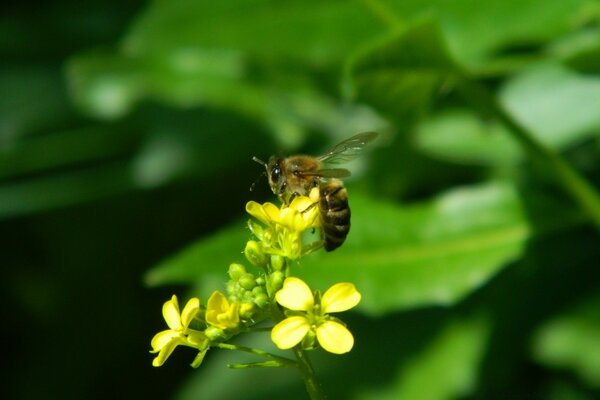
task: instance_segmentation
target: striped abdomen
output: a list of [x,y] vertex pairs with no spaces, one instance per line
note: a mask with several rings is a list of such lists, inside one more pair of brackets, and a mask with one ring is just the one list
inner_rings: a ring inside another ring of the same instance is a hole
[[322,184],[320,188],[320,197],[319,204],[321,220],[321,234],[324,245],[325,251],[333,251],[344,242],[348,234],[350,227],[350,210],[348,200],[347,192],[339,180],[333,180],[329,182]]

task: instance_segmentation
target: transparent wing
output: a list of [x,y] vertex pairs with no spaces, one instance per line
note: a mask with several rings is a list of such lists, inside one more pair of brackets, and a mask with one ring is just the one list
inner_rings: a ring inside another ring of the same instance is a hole
[[300,174],[303,176],[315,176],[327,178],[345,178],[350,176],[351,174],[349,170],[342,168],[325,168],[327,169],[322,169],[315,172],[304,172]]
[[378,135],[376,132],[363,132],[349,138],[341,142],[334,146],[325,153],[317,158],[320,161],[333,164],[347,162],[357,157],[369,143],[373,141]]

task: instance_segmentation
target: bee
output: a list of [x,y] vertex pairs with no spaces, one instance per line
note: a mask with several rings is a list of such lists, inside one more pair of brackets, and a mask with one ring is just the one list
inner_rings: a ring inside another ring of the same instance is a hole
[[348,234],[350,227],[350,210],[347,192],[340,179],[350,177],[350,171],[343,168],[327,168],[326,165],[346,162],[355,158],[363,151],[365,147],[377,137],[377,132],[364,132],[351,137],[339,143],[320,156],[297,155],[286,157],[272,156],[267,163],[255,157],[252,159],[265,167],[269,184],[272,190],[285,204],[289,204],[298,195],[307,196],[313,188],[318,187],[320,196],[317,204],[320,210],[321,226],[321,237],[325,251],[332,251],[342,245]]

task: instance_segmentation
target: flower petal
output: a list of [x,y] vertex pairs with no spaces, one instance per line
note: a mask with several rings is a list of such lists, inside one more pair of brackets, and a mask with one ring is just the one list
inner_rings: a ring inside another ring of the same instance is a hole
[[332,313],[345,311],[357,305],[361,299],[361,295],[352,283],[337,283],[329,288],[322,297],[321,302],[323,313]]
[[267,225],[271,223],[270,219],[269,218],[260,204],[254,201],[249,201],[246,205],[246,212],[252,216],[256,218]]
[[354,342],[354,338],[348,329],[338,322],[330,321],[325,321],[317,327],[316,331],[317,339],[322,347],[327,351],[332,353],[339,354],[347,353],[352,349]]
[[157,357],[154,358],[152,364],[155,368],[156,367],[162,366],[178,345],[183,344],[179,338],[175,338],[167,343],[160,351]]
[[151,341],[152,351],[150,352],[155,353],[161,350],[166,346],[168,342],[177,337],[181,334],[172,330],[166,330],[160,332],[155,335]]
[[268,203],[264,203],[262,207],[264,212],[268,219],[268,223],[276,223],[279,221],[280,217],[280,210],[278,207],[271,203],[267,202]]
[[186,330],[190,323],[199,311],[200,307],[200,300],[197,298],[191,298],[187,303],[184,308],[181,315],[181,323]]
[[206,316],[205,318],[208,323],[215,326],[220,327],[220,322],[218,316],[228,311],[229,307],[229,303],[227,299],[221,292],[217,290],[212,294],[208,300],[207,305]]
[[271,331],[271,340],[281,349],[288,349],[293,347],[299,343],[303,339],[310,329],[310,326],[306,318],[301,316],[294,316],[285,319],[277,324]]
[[314,297],[309,287],[305,282],[298,278],[293,277],[289,277],[284,281],[282,289],[276,293],[276,301],[281,305],[291,310],[298,311],[307,311],[312,310],[314,303]]
[[179,309],[177,297],[173,294],[172,299],[164,303],[162,311],[164,319],[169,327],[170,328],[177,331],[182,329]]

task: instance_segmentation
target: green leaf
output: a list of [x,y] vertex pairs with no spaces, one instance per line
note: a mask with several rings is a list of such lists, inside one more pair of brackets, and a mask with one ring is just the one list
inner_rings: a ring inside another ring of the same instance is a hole
[[318,252],[302,260],[302,266],[293,271],[316,288],[326,289],[331,284],[342,281],[352,281],[363,294],[361,309],[368,313],[375,314],[429,305],[448,305],[458,301],[471,292],[484,284],[509,263],[519,257],[531,232],[515,187],[502,183],[490,183],[485,185],[456,189],[444,194],[430,202],[404,207],[354,194],[350,199],[352,210],[352,228],[344,246],[332,253]]
[[[205,239],[199,241],[175,255],[162,262],[147,273],[144,279],[146,284],[152,286],[177,283],[182,284],[187,284],[197,280],[204,282],[203,286],[206,290],[199,291],[206,296],[214,290],[221,289],[222,283],[226,275],[228,265],[235,262],[245,263],[245,259],[242,253],[245,243],[250,237],[250,233],[241,220],[239,222],[228,228],[216,233]],[[215,284],[211,288],[210,284]]]
[[330,63],[339,59],[358,42],[366,40],[380,29],[378,22],[371,18],[358,3],[338,0],[324,2],[313,0],[296,0],[281,2],[246,0],[211,2],[191,0],[175,0],[167,2],[154,1],[133,27],[124,43],[126,50],[134,54],[160,53],[175,48],[203,47],[209,49],[236,49],[267,59],[288,58],[316,64]]
[[552,368],[569,369],[574,371],[584,382],[593,387],[600,388],[600,334],[600,296],[596,294],[575,307],[552,319],[543,325],[534,337],[533,348],[533,353],[538,362]]
[[350,72],[353,79],[358,99],[366,102],[392,115],[400,121],[409,121],[426,108],[429,104],[433,95],[451,73],[455,72],[455,65],[448,52],[437,24],[430,19],[415,24],[361,51],[350,65]]
[[[598,135],[600,127],[600,115],[596,112],[600,107],[600,77],[582,75],[553,62],[537,63],[508,80],[501,89],[500,96],[507,110],[547,147],[554,149],[562,149],[573,146]],[[512,164],[523,160],[524,154],[506,128],[493,121],[483,120],[474,113],[464,110],[458,109],[433,115],[420,124],[416,132],[416,138],[419,148],[438,157],[465,163],[487,165]]]
[[543,63],[534,66],[510,80],[501,91],[500,99],[510,113],[516,119],[543,143],[550,147],[559,148],[576,143],[597,134],[600,124],[600,116],[597,111],[600,107],[600,76],[585,76],[569,70],[562,66],[552,63]]
[[448,41],[449,48],[461,63],[474,67],[485,64],[501,50],[513,46],[518,47],[524,45],[542,44],[547,40],[570,30],[577,23],[584,23],[586,17],[593,17],[593,2],[586,0],[565,0],[557,1],[535,0],[490,0],[483,2],[471,0],[433,0],[425,2],[418,0],[395,0],[390,2],[397,15],[409,21],[424,15],[432,16],[438,19]]
[[479,165],[509,165],[514,164],[522,159],[523,155],[521,150],[508,131],[502,126],[495,122],[483,120],[473,113],[465,109],[455,109],[446,111],[432,116],[420,123],[415,133],[415,138],[418,148],[427,153],[439,158],[459,163]]
[[112,163],[108,165],[69,172],[57,173],[14,183],[8,183],[0,186],[0,219],[38,212],[54,208],[76,205],[80,203],[120,194],[134,189],[136,185],[130,175],[128,166],[123,163]]
[[489,321],[480,316],[455,321],[450,323],[423,349],[404,363],[391,386],[361,394],[358,399],[406,399],[433,400],[462,398],[472,393],[476,387],[478,376],[479,366],[484,356],[490,331]]

